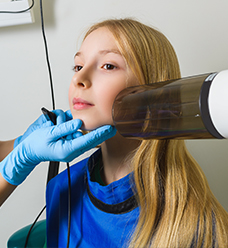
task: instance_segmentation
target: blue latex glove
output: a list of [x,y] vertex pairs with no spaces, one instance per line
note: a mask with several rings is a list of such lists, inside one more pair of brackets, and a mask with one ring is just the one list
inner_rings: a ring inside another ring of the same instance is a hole
[[38,164],[43,161],[56,161],[69,162],[90,149],[95,147],[104,141],[110,138],[116,134],[116,129],[110,125],[101,127],[85,135],[78,131],[82,124],[81,120],[76,119],[68,121],[59,125],[40,128],[32,133],[18,145],[16,147],[0,164],[0,171],[5,180],[13,185],[17,185],[21,184],[34,168]]
[[[47,121],[44,115],[42,114],[34,123],[30,125],[24,134],[15,139],[14,144],[14,148],[26,138],[34,131],[43,127],[48,127],[46,126],[54,125],[51,121]],[[70,110],[69,110],[65,112],[64,111],[59,109],[60,110],[55,110],[51,111],[54,112],[56,114],[57,118],[57,124],[59,124],[63,123],[72,119],[72,116]]]

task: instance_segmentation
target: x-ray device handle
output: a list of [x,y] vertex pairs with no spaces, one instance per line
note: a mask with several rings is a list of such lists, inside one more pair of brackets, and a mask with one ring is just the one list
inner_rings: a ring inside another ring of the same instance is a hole
[[[55,161],[50,161],[49,166],[47,179],[47,183],[58,174],[59,168],[59,162]],[[52,112],[43,107],[44,108],[41,108],[42,111],[46,119],[52,121],[53,124],[56,125],[56,122],[57,116]]]

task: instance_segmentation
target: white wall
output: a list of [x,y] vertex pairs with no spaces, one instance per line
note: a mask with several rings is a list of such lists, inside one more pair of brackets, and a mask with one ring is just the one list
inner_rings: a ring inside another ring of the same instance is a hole
[[[68,88],[72,75],[73,57],[77,49],[78,38],[82,33],[82,31],[93,23],[106,18],[119,17],[134,17],[143,22],[159,28],[170,40],[176,50],[181,66],[182,76],[185,76],[228,69],[228,17],[227,13],[228,1],[224,0],[194,0],[190,1],[176,0],[143,0],[139,1],[125,0],[99,0],[95,1],[89,0],[80,1],[74,0],[49,0],[43,2],[46,33],[53,76],[56,101],[56,108],[68,109]],[[40,25],[39,6],[39,1],[35,0],[36,4],[34,8],[35,23],[21,26],[0,28],[0,118],[1,122],[0,135],[1,140],[11,139],[21,134],[41,113],[40,108],[44,106],[51,110],[50,90]],[[45,190],[47,167],[47,162],[37,167],[27,180],[20,186],[0,209],[0,247],[5,247],[9,236],[18,229],[32,222],[45,203]],[[188,141],[187,144],[192,154],[202,167],[207,176],[212,190],[223,206],[228,210],[228,199],[227,195],[228,185],[228,167],[227,163],[228,141],[211,140],[207,141]]]

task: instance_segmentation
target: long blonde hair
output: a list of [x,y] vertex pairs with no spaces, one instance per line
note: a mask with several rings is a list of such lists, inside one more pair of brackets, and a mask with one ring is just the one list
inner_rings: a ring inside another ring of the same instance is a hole
[[[144,140],[133,157],[134,178],[137,192],[137,197],[140,208],[140,214],[136,229],[129,244],[129,247],[160,247],[164,248],[185,247],[228,247],[228,214],[215,198],[210,189],[204,174],[196,162],[187,150],[184,141],[176,140]],[[90,28],[85,37],[86,37],[93,31],[101,27],[107,27],[115,37],[119,49],[125,59],[127,64],[135,74],[141,84],[147,84],[171,79],[180,78],[180,71],[177,57],[173,48],[169,41],[162,33],[157,30],[132,19],[116,19],[111,20],[106,20],[95,25]]]

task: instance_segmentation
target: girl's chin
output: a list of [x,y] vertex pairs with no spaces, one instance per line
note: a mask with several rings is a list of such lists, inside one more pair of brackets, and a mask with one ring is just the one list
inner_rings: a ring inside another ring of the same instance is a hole
[[[83,131],[92,131],[102,126],[109,125],[113,125],[113,121],[112,120],[104,122],[96,123],[91,123],[91,122],[89,123],[82,119],[80,119],[82,122],[82,126],[79,128]],[[73,117],[73,119],[78,119],[74,117]]]
[[82,120],[82,125],[80,129],[83,131],[92,131],[104,125],[105,125],[107,124],[93,125],[86,125]]
[[110,124],[100,124],[102,125],[94,126],[86,126],[82,125],[80,129],[83,131],[89,131],[87,132],[92,131],[98,129],[100,127],[107,125],[112,125]]

